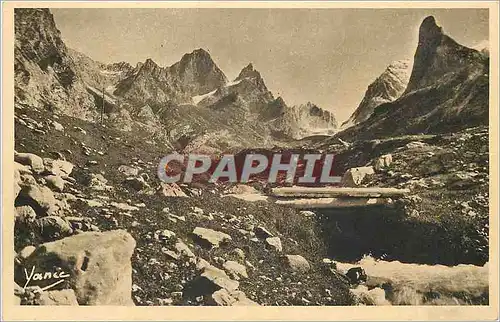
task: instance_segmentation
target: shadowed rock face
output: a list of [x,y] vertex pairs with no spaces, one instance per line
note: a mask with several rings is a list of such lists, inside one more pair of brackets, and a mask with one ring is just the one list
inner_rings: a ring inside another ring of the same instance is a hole
[[421,88],[432,85],[440,78],[446,74],[452,72],[456,72],[468,65],[482,63],[483,57],[478,51],[466,47],[459,44],[444,33],[442,28],[437,25],[433,16],[428,16],[422,23],[419,30],[419,43],[415,54],[413,69],[405,94]]
[[443,133],[480,125],[488,123],[489,71],[489,59],[486,54],[459,44],[443,32],[442,28],[437,25],[433,17],[428,17],[421,23],[419,38],[419,43],[415,54],[413,68],[407,88],[400,98],[392,102],[385,103],[376,107],[371,117],[364,122],[339,133],[338,136],[347,140],[381,138],[395,135],[425,133]]

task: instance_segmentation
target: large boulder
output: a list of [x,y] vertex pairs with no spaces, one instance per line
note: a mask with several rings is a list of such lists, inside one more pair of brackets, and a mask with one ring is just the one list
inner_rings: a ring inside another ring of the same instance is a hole
[[206,228],[197,227],[193,230],[193,234],[195,241],[196,241],[203,246],[210,248],[218,247],[221,242],[224,242],[232,239],[231,236],[225,233]]
[[304,273],[310,270],[310,265],[308,261],[303,257],[299,255],[286,255],[284,258],[286,263],[291,270],[295,272]]
[[211,305],[222,306],[255,306],[260,305],[248,298],[244,292],[240,291],[236,291],[230,292],[224,289],[222,289],[213,293],[207,300],[207,304]]
[[79,306],[74,290],[70,289],[65,289],[63,290],[57,290],[42,292],[38,300],[38,305],[56,305],[61,306],[65,305],[74,306]]
[[188,197],[180,187],[175,183],[170,183],[170,184],[161,182],[163,183],[160,183],[159,193],[164,196],[167,197]]
[[266,238],[266,244],[270,247],[278,252],[281,252],[283,248],[282,247],[281,239],[278,237],[270,237]]
[[58,204],[56,200],[52,191],[47,187],[30,184],[28,185],[23,185],[16,202],[22,205],[30,205],[36,212],[39,215],[51,214],[58,209]]
[[345,173],[341,181],[341,185],[345,187],[357,187],[361,185],[363,181],[366,177],[374,174],[374,170],[372,166],[366,166],[368,167],[363,167],[351,168],[345,172]]
[[37,216],[36,213],[31,206],[25,205],[26,206],[15,207],[15,217],[17,222],[22,223],[31,223],[35,222]]
[[42,158],[34,154],[30,153],[21,153],[15,152],[14,157],[15,162],[17,162],[21,164],[30,166],[33,171],[37,173],[42,173],[45,169],[44,164]]
[[37,227],[40,229],[38,233],[46,239],[51,239],[65,237],[69,236],[73,234],[73,230],[69,222],[61,217],[55,216],[44,216],[46,217],[39,218],[37,222]]
[[184,291],[184,295],[188,297],[194,297],[204,295],[209,295],[219,290],[224,289],[230,292],[236,291],[239,286],[239,282],[231,279],[224,271],[215,267],[211,265],[200,265],[202,273],[191,282],[187,285]]
[[236,280],[238,280],[241,278],[248,278],[248,274],[245,266],[235,261],[229,261],[231,260],[227,261],[223,264],[224,269]]
[[65,160],[59,159],[54,160],[47,158],[45,160],[44,158],[45,167],[47,172],[52,174],[53,175],[59,176],[63,178],[66,178],[72,173],[74,166],[71,162]]
[[[52,272],[58,268],[67,274],[65,282],[60,284],[61,288],[72,288],[75,292],[77,300],[80,305],[134,305],[131,298],[132,284],[132,269],[130,260],[135,247],[136,243],[130,234],[123,230],[104,232],[84,232],[76,235],[40,245],[26,260],[23,264],[23,268],[35,267],[37,272]],[[24,272],[20,266],[16,271],[16,282],[22,286],[27,282]],[[43,287],[54,281],[30,281],[30,285],[35,285]]]
[[60,176],[56,175],[48,175],[50,176],[46,176],[45,178],[47,185],[48,186],[55,191],[60,192],[62,192],[64,189],[65,182],[64,181]]

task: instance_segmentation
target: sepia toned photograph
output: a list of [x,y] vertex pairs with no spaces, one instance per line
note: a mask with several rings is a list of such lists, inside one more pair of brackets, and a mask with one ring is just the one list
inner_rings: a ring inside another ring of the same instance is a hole
[[493,305],[491,283],[491,253],[491,233],[498,234],[490,220],[492,192],[499,193],[491,181],[492,157],[491,143],[499,145],[491,122],[499,107],[490,105],[491,91],[490,58],[498,63],[498,39],[490,49],[490,7],[451,8],[259,7],[119,7],[64,7],[32,3],[29,7],[12,7],[13,58],[11,107],[13,118],[13,159],[2,177],[13,175],[8,187],[13,199],[3,199],[3,231],[9,230],[12,237],[2,248],[13,255],[11,280],[15,306],[63,306],[248,307],[485,306]]

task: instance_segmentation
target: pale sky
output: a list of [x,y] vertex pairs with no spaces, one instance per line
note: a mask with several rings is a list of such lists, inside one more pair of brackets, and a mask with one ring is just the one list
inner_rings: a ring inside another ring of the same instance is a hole
[[183,54],[198,48],[205,48],[230,80],[234,79],[242,68],[250,62],[259,70],[270,90],[277,96],[282,96],[289,106],[310,101],[325,109],[332,110],[339,122],[345,121],[359,104],[368,86],[393,60],[412,59],[417,45],[418,28],[423,18],[432,14],[446,33],[463,45],[473,46],[488,39],[488,9],[166,9],[76,9],[51,9],[63,38],[68,46],[85,54],[96,60],[107,63],[125,61],[135,66],[137,62],[151,58],[161,66],[168,66],[179,60]]

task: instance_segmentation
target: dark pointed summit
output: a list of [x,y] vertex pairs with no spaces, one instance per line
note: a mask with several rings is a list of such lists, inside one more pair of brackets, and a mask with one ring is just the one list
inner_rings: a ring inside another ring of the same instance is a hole
[[439,39],[443,33],[442,27],[438,26],[434,17],[432,16],[427,16],[423,21],[419,29],[419,45],[429,45],[433,41],[439,40]]
[[254,68],[252,63],[250,63],[245,67],[243,68],[236,79],[236,81],[239,80],[246,78],[252,78],[261,79],[261,77],[260,73],[256,70]]
[[147,58],[145,62],[143,63],[141,67],[148,69],[152,69],[158,67],[158,66],[151,58]]
[[414,63],[412,73],[407,87],[405,93],[409,92],[435,84],[441,77],[450,72],[456,71],[469,65],[481,62],[483,58],[477,51],[461,45],[444,33],[442,28],[438,26],[433,16],[429,16],[424,19],[419,28],[419,43],[414,58]]

